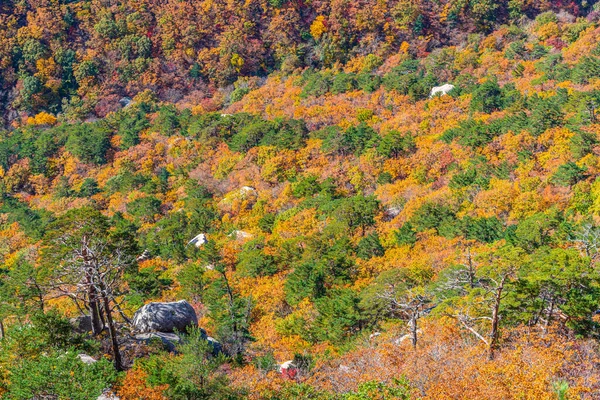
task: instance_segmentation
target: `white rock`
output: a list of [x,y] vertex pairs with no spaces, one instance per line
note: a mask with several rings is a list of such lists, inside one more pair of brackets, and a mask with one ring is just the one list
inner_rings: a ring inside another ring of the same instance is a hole
[[120,400],[120,398],[113,394],[109,391],[105,391],[105,393],[104,393],[97,398],[97,400]]
[[431,90],[429,98],[430,97],[431,98],[439,94],[440,95],[447,95],[451,90],[455,88],[455,86],[451,84],[445,84],[440,86],[434,87]]
[[85,354],[81,353],[83,354],[78,354],[79,359],[85,364],[89,365],[93,364],[97,362],[97,360],[86,354]]
[[280,372],[287,369],[294,368],[295,368],[295,365],[293,364],[293,360],[289,360],[279,365],[279,369],[278,367],[279,372]]
[[207,242],[207,238],[205,234],[203,233],[201,233],[196,236],[188,242],[188,245],[193,244],[198,248],[199,248],[204,244]]
[[228,236],[239,240],[241,239],[245,239],[250,238],[253,236],[251,233],[239,230],[235,230]]
[[127,107],[132,104],[132,99],[128,97],[124,97],[120,99],[119,102],[122,107]]
[[151,256],[150,252],[146,249],[142,252],[142,254],[136,258],[136,261],[141,262],[149,259]]

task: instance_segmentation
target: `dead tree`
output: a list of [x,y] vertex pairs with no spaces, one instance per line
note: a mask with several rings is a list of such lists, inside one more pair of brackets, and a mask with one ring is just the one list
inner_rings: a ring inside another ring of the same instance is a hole
[[574,238],[571,240],[582,253],[584,255],[589,258],[593,266],[595,265],[597,260],[600,255],[600,228],[591,224],[585,224],[579,231],[575,233]]
[[92,322],[92,333],[97,335],[107,328],[109,332],[115,368],[119,371],[123,369],[122,361],[118,343],[118,335],[114,319],[114,311],[119,309],[118,297],[122,282],[122,277],[126,267],[133,261],[133,257],[126,251],[128,245],[110,236],[108,220],[96,210],[82,209],[68,213],[60,223],[55,227],[56,231],[48,243],[47,254],[51,254],[51,278],[48,283],[49,289],[56,297],[64,296],[73,300],[80,309],[84,308],[89,311]]
[[431,310],[431,297],[426,294],[420,287],[407,288],[403,283],[398,284],[389,283],[385,289],[376,296],[380,299],[387,305],[387,309],[390,315],[397,317],[406,321],[409,329],[409,333],[413,347],[416,348],[418,339],[417,335],[418,329],[418,320],[425,315]]
[[501,309],[502,302],[508,294],[508,286],[516,275],[520,254],[517,250],[508,250],[505,254],[493,255],[490,264],[480,269],[474,279],[472,289],[468,290],[468,302],[462,307],[455,309],[453,313],[447,314],[455,319],[465,328],[485,344],[488,350],[488,358],[493,360],[498,344],[500,331]]

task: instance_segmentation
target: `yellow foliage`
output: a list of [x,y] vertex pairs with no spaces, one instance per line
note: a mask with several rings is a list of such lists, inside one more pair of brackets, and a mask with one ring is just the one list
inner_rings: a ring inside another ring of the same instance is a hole
[[323,34],[327,32],[327,28],[325,22],[325,17],[321,15],[315,18],[310,27],[310,32],[313,37],[318,40]]
[[537,28],[537,33],[538,37],[542,40],[545,40],[550,38],[555,37],[560,35],[560,29],[557,23],[551,21]]
[[244,64],[244,60],[239,54],[235,53],[231,56],[230,64],[239,72],[240,71]]
[[403,41],[400,46],[400,52],[407,54],[410,48],[410,44],[405,41]]
[[33,117],[29,117],[27,120],[27,124],[30,125],[40,126],[41,125],[47,125],[52,126],[56,124],[57,120],[57,118],[51,114],[45,112],[41,112],[39,113]]

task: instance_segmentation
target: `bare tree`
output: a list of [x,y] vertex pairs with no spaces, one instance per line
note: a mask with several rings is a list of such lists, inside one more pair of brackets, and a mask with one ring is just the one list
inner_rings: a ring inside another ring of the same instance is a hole
[[456,319],[459,323],[487,346],[489,359],[493,359],[498,345],[500,329],[501,309],[502,302],[508,294],[508,286],[515,277],[518,270],[521,253],[518,249],[506,247],[490,257],[489,264],[478,269],[467,291],[466,301],[460,302],[461,306],[455,306],[453,312],[447,314]]
[[572,241],[581,252],[587,257],[589,257],[594,266],[600,254],[600,228],[590,223],[591,224],[585,224],[580,230],[576,232]]
[[377,319],[384,315],[395,318],[401,319],[407,322],[409,333],[413,347],[417,347],[418,322],[420,318],[427,314],[431,309],[432,296],[427,292],[420,277],[412,276],[411,272],[399,267],[398,269],[387,271],[381,274],[373,285],[363,294],[362,307],[371,312],[374,312]]
[[110,236],[108,220],[99,211],[86,208],[67,213],[54,227],[54,233],[49,240],[46,254],[51,254],[50,260],[52,260],[51,275],[48,285],[53,294],[58,297],[65,296],[73,300],[78,307],[88,309],[91,318],[93,335],[97,335],[108,327],[111,342],[115,368],[119,371],[123,369],[113,311],[119,309],[118,297],[122,282],[122,276],[126,267],[134,260],[129,253],[127,244]]
[[407,321],[411,343],[415,349],[417,346],[418,320],[429,312],[431,308],[431,297],[427,295],[421,287],[407,289],[403,287],[398,288],[396,285],[390,284],[387,289],[382,292],[379,296],[387,305],[390,314]]

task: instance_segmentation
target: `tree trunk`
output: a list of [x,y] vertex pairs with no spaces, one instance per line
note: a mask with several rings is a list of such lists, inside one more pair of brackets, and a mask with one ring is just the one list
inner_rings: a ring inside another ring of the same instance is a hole
[[104,327],[102,321],[102,317],[100,313],[100,306],[97,291],[88,276],[87,280],[88,288],[88,307],[90,314],[93,335],[99,335],[102,331]]
[[411,341],[414,349],[416,349],[417,345],[417,322],[418,318],[416,314],[413,314],[410,319],[409,322],[409,326],[411,337]]
[[475,269],[473,263],[470,247],[468,247],[467,250],[468,267],[469,283],[470,288],[473,289],[475,286]]
[[543,329],[544,333],[547,333],[547,330],[551,320],[553,312],[554,312],[554,298],[552,298],[550,305],[550,307],[548,311],[547,318],[544,324],[544,328]]
[[489,350],[488,356],[491,361],[494,357],[494,352],[496,349],[499,333],[499,312],[502,295],[505,281],[505,276],[496,290],[496,294],[494,299],[494,303],[492,313],[492,324],[490,333]]
[[118,340],[114,323],[111,312],[109,300],[103,290],[102,297],[104,305],[104,309],[108,326],[112,346],[114,362],[115,369],[118,371],[123,371],[123,368],[121,356],[118,344]]
[[3,319],[0,319],[0,340],[3,340],[5,337],[5,330],[4,326]]
[[93,336],[99,335],[102,331],[104,326],[102,320],[99,300],[97,291],[93,281],[91,271],[93,270],[94,266],[89,253],[87,245],[87,239],[85,236],[82,240],[82,249],[81,253],[83,258],[85,271],[85,282],[87,286],[88,306],[90,314]]
[[226,286],[226,290],[228,297],[228,310],[231,322],[232,336],[233,341],[235,344],[233,351],[235,356],[242,353],[243,345],[240,334],[237,321],[235,315],[235,301],[233,291],[230,285],[225,270],[221,273],[224,280]]

